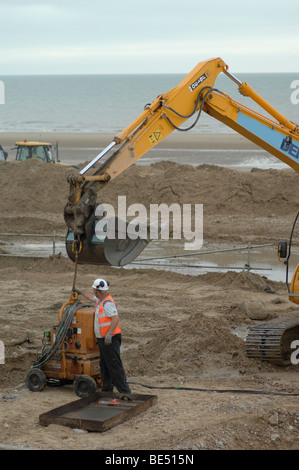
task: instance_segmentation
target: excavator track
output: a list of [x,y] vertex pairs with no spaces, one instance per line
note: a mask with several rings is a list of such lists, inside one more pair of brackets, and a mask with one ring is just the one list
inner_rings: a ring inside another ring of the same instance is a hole
[[289,316],[284,319],[279,318],[262,323],[251,328],[246,339],[246,353],[247,357],[270,362],[279,365],[287,365],[291,364],[291,355],[294,350],[291,347],[292,341],[299,339],[299,311],[298,314]]

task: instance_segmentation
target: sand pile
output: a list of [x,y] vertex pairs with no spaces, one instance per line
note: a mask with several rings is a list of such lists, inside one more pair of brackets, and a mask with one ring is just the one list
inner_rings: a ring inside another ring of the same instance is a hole
[[[69,259],[57,256],[44,259],[1,257],[0,271],[1,289],[0,319],[1,323],[0,339],[5,343],[6,360],[0,375],[2,424],[1,441],[6,444],[46,449],[180,449],[184,448],[235,449],[298,449],[296,435],[297,397],[268,396],[267,392],[298,390],[298,372],[290,368],[284,369],[246,357],[244,338],[238,335],[259,322],[247,316],[246,303],[252,302],[261,307],[267,318],[282,317],[297,309],[288,299],[284,283],[270,282],[267,278],[248,272],[229,272],[192,276],[151,269],[113,268],[109,266],[78,266],[77,288],[89,290],[95,277],[106,277],[111,283],[111,293],[118,305],[123,335],[123,362],[134,393],[150,393],[143,385],[170,387],[164,390],[156,389],[151,392],[158,395],[158,405],[139,417],[115,428],[100,437],[94,433],[78,433],[54,424],[45,429],[37,423],[40,414],[76,399],[71,386],[62,389],[49,387],[33,396],[24,386],[25,377],[41,345],[44,330],[57,324],[59,307],[70,297],[75,267]],[[219,244],[223,242],[274,241],[289,236],[291,224],[298,207],[296,198],[297,176],[293,171],[256,171],[244,173],[206,165],[194,167],[169,163],[160,163],[147,167],[135,165],[100,192],[101,201],[117,205],[117,195],[127,195],[127,203],[196,203],[204,205],[204,238]],[[63,212],[68,193],[67,175],[75,169],[34,161],[0,163],[0,182],[3,188],[1,209],[0,230],[4,232],[47,233],[51,230],[65,232]],[[177,385],[200,389],[226,389],[263,390],[265,395],[200,393],[188,391],[172,391]]]
[[249,216],[263,216],[287,214],[293,213],[298,207],[298,202],[294,188],[298,188],[298,178],[295,172],[291,170],[255,170],[251,172],[240,172],[226,168],[207,165],[201,165],[195,168],[190,165],[180,165],[169,162],[162,162],[147,167],[133,166],[113,182],[113,186],[107,186],[104,195],[115,203],[118,194],[127,194],[128,204],[139,202],[145,205],[152,203],[165,203],[169,205],[175,202],[182,204],[203,204],[206,214],[231,215],[245,213]]
[[[138,202],[145,205],[152,203],[164,203],[170,205],[176,202],[183,204],[203,204],[207,211],[219,214],[231,214],[243,212],[249,215],[263,216],[293,214],[299,205],[296,195],[299,183],[296,173],[291,170],[257,170],[250,172],[239,172],[230,169],[206,165],[196,167],[167,162],[153,164],[149,167],[134,165],[127,170],[100,192],[98,199],[117,206],[117,195],[127,195],[127,204]],[[78,172],[71,167],[56,165],[50,165],[38,160],[30,160],[25,162],[0,162],[0,182],[4,190],[2,196],[1,210],[6,212],[15,211],[27,211],[54,212],[59,214],[63,209],[68,193],[67,175]]]
[[[298,209],[298,201],[296,197],[298,182],[297,174],[291,170],[258,170],[250,172],[239,172],[225,168],[203,165],[196,167],[166,162],[162,162],[146,167],[134,165],[105,187],[98,195],[98,202],[111,203],[117,212],[119,194],[126,197],[127,207],[136,202],[144,205],[165,203],[169,206],[174,203],[185,204],[203,204],[205,231],[204,238],[215,239],[222,238],[238,241],[240,229],[248,234],[249,239],[259,236],[263,240],[272,238],[276,241],[284,235],[284,227],[288,237],[290,224]],[[52,230],[66,230],[63,218],[63,209],[67,200],[69,188],[66,175],[78,171],[69,167],[57,165],[49,165],[40,161],[32,160],[21,163],[17,162],[0,162],[0,183],[4,190],[2,194],[0,231],[20,231],[36,233]],[[254,217],[256,227],[252,227]]]

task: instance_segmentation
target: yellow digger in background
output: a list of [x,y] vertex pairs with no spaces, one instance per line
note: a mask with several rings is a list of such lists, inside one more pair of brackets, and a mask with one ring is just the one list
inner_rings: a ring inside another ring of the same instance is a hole
[[16,155],[16,161],[25,161],[29,159],[38,159],[43,161],[47,163],[52,163],[59,162],[58,155],[58,142],[54,148],[51,143],[45,142],[28,141],[26,139],[23,141],[16,142],[15,147],[11,150],[17,150]]

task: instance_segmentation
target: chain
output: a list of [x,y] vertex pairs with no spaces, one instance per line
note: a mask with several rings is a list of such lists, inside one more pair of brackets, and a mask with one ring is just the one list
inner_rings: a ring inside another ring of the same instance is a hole
[[76,250],[75,255],[75,265],[73,281],[72,292],[74,293],[76,289],[77,270],[78,266],[78,253]]
[[[75,293],[76,289],[77,271],[78,267],[78,256],[82,248],[82,243],[80,240],[76,239],[73,243],[72,246],[72,250],[75,255],[75,266],[74,273],[72,290],[73,294]],[[78,248],[78,244],[79,242],[79,246]]]

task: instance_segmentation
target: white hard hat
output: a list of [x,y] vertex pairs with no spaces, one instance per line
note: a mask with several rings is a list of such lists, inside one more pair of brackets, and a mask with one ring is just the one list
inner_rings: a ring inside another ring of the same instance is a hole
[[99,278],[95,280],[92,286],[92,288],[94,288],[98,290],[104,291],[108,290],[109,286],[110,283],[103,279]]

